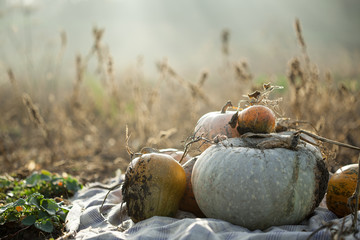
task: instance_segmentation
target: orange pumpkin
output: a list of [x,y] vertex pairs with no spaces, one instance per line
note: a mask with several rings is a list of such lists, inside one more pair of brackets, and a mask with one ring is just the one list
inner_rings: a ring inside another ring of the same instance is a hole
[[181,200],[180,201],[179,209],[185,211],[193,213],[195,216],[200,217],[206,217],[200,209],[197,203],[194,195],[192,186],[191,182],[192,170],[197,159],[197,157],[194,157],[185,163],[183,166],[186,176],[186,188],[183,196]]
[[331,177],[328,183],[327,193],[326,198],[326,202],[328,209],[335,213],[339,217],[344,217],[352,212],[348,206],[348,198],[352,196],[356,188],[357,180],[358,168],[358,164],[351,164],[343,167],[337,170]]
[[134,159],[130,164],[125,175],[125,180],[122,188],[123,200],[126,204],[128,215],[135,223],[153,216],[167,216],[171,217],[175,216],[179,206],[179,203],[184,193],[186,185],[186,179],[185,172],[181,165],[172,157],[168,155],[159,153],[148,153]]
[[238,125],[237,129],[240,134],[243,134],[248,132],[259,133],[269,133],[274,131],[276,119],[275,115],[272,110],[265,106],[261,105],[253,105],[239,112],[238,117]]
[[[230,101],[225,105],[220,112],[211,112],[207,113],[200,118],[197,123],[194,131],[195,133],[195,137],[202,137],[209,140],[213,140],[217,136],[223,135],[229,138],[239,137],[240,135],[236,129],[236,126],[232,127],[229,123],[232,119],[235,113],[236,115],[238,111],[227,111],[228,108],[232,106]],[[201,144],[199,148],[201,152],[202,152],[209,147],[212,143],[205,141],[200,141]]]

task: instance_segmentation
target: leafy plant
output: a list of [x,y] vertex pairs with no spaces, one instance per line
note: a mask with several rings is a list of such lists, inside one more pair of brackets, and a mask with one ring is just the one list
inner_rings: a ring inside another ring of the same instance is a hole
[[51,173],[43,169],[40,173],[35,172],[28,177],[24,180],[12,179],[0,177],[0,200],[4,203],[10,203],[17,200],[19,198],[23,198],[32,194],[33,193],[39,193],[43,195],[47,198],[62,197],[67,198],[73,196],[74,193],[82,188],[82,185],[74,178],[70,176],[63,177],[56,174]]
[[[74,195],[74,193],[81,189],[82,185],[74,178],[70,176],[61,176],[42,169],[41,173],[35,172],[25,179],[17,179],[10,176],[4,177],[0,177],[0,231],[6,230],[8,238],[16,234],[19,238],[22,231],[29,228],[31,232],[41,231],[52,236],[61,233],[67,214],[71,206],[67,204],[65,199]],[[10,229],[16,226],[15,229]]]
[[53,199],[45,198],[42,194],[38,193],[34,193],[25,199],[21,198],[0,208],[0,226],[10,222],[16,222],[26,226],[34,225],[38,229],[42,231],[50,233],[56,228],[61,228],[65,220],[67,214],[69,210],[69,207],[65,206],[63,202],[58,203]]

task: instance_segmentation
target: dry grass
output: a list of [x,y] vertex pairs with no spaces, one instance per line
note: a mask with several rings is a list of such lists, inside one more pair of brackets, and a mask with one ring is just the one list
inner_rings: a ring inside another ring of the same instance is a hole
[[[83,182],[99,180],[114,176],[116,169],[125,170],[130,159],[126,147],[127,142],[135,152],[145,146],[159,148],[183,148],[186,140],[193,132],[194,126],[201,115],[209,111],[220,110],[226,101],[239,102],[248,94],[262,87],[263,82],[258,82],[253,75],[247,61],[233,62],[229,60],[229,42],[230,32],[226,30],[221,34],[224,64],[219,75],[207,70],[202,70],[191,79],[183,77],[166,59],[157,63],[159,78],[148,80],[142,68],[142,58],[138,60],[136,66],[125,73],[119,74],[114,59],[102,42],[102,38],[105,33],[104,29],[93,28],[94,42],[87,55],[76,55],[74,67],[73,86],[72,91],[62,87],[60,83],[48,91],[35,91],[10,68],[7,73],[9,81],[0,87],[0,96],[2,115],[0,119],[0,162],[2,166],[0,173],[26,171],[35,163],[35,169],[45,168],[51,171],[60,172],[64,171],[82,178]],[[295,31],[300,47],[300,54],[289,61],[287,76],[287,81],[283,82],[285,89],[269,96],[273,99],[283,98],[279,105],[278,117],[286,117],[291,119],[294,127],[307,129],[325,137],[360,147],[360,116],[359,87],[353,82],[334,80],[330,72],[322,73],[309,57],[299,21],[295,21]],[[345,164],[355,162],[357,158],[357,151],[325,144],[328,168],[332,171]],[[62,31],[60,51],[56,56],[56,65],[60,67],[67,41],[66,34]],[[218,81],[210,81],[210,74],[214,74]],[[90,64],[95,62],[97,66],[93,72]],[[128,126],[129,138],[126,137],[126,126]],[[60,74],[56,67],[54,74]],[[196,148],[190,154],[197,154]],[[279,85],[275,78],[274,85]],[[266,82],[274,80],[269,77]]]

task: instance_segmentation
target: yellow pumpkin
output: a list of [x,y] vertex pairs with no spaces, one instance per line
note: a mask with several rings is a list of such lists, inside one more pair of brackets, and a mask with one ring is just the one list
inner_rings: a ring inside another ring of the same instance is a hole
[[326,203],[329,210],[333,212],[339,217],[343,217],[351,213],[350,209],[348,205],[348,198],[352,196],[356,188],[357,180],[358,168],[358,164],[351,164],[342,167],[335,172],[331,177],[328,183],[326,198]]
[[123,200],[126,204],[128,215],[135,223],[144,220],[153,216],[166,216],[173,217],[177,212],[180,200],[184,193],[186,185],[186,178],[184,169],[174,158],[166,154],[156,153],[148,153],[134,159],[130,164],[125,175],[125,180],[122,188]]

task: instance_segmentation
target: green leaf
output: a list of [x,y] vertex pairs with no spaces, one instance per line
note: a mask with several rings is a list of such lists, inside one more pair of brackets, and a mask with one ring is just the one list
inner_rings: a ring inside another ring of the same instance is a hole
[[38,173],[34,172],[34,173],[25,179],[25,184],[31,186],[35,186],[40,179],[40,175]]
[[4,213],[8,208],[13,207],[13,204],[11,203],[9,204],[8,204],[0,208],[0,215]]
[[65,222],[66,217],[68,213],[68,212],[66,209],[65,212],[62,208],[61,210],[57,212],[57,216],[64,222]]
[[68,177],[66,180],[66,187],[69,191],[76,192],[82,188],[82,185],[78,183],[79,182],[75,179]]
[[11,205],[15,207],[16,206],[22,206],[26,204],[26,201],[24,199],[20,198]]
[[22,220],[22,224],[29,226],[30,225],[34,224],[36,220],[36,216],[32,215],[30,215],[26,217]]
[[50,219],[54,226],[60,225],[61,221],[61,218],[58,216],[52,216]]
[[0,214],[2,214],[9,209],[13,208],[17,206],[23,206],[27,203],[26,202],[24,199],[20,198],[17,201],[10,203],[0,208]]
[[41,201],[41,205],[46,212],[51,215],[55,215],[57,210],[59,209],[59,206],[58,205],[54,200],[50,199],[44,199]]
[[35,172],[27,178],[25,180],[26,185],[30,186],[28,187],[33,187],[40,183],[42,181],[50,181],[51,179],[51,174],[49,175],[47,171],[44,171],[45,174],[40,174],[36,172]]
[[38,215],[38,219],[46,219],[52,216],[50,215],[49,215],[47,211],[42,210],[40,211],[39,211]]
[[28,199],[28,202],[33,205],[34,205],[39,209],[41,209],[41,199],[43,199],[43,195],[42,195],[38,193],[33,193],[35,194],[30,195]]
[[35,222],[34,226],[39,229],[46,232],[51,233],[53,231],[54,227],[51,221],[49,220],[44,220],[46,221],[36,222]]

